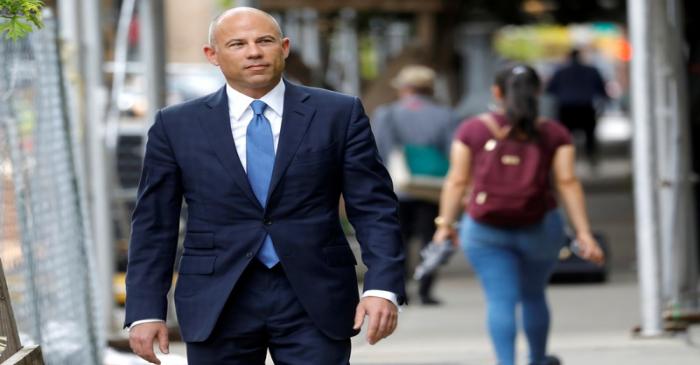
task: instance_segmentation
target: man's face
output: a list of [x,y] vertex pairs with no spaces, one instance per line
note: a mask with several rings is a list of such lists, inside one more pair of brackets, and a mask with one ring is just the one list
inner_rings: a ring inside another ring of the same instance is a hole
[[252,12],[234,12],[224,16],[214,31],[214,44],[205,46],[204,52],[211,63],[219,66],[231,87],[251,97],[258,98],[264,95],[277,85],[284,70],[285,60],[289,53],[289,40],[281,37],[276,26],[270,18],[265,15]]

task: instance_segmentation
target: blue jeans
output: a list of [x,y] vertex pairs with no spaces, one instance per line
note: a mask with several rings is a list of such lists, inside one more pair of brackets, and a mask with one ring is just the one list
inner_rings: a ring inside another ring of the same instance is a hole
[[558,210],[554,209],[547,213],[541,223],[519,228],[504,228],[477,222],[467,215],[463,218],[460,230],[460,240],[464,251],[475,271],[485,292],[487,307],[487,323],[492,342],[500,365],[515,365],[516,307],[519,302],[522,306],[522,323],[528,342],[530,352],[529,356],[530,364],[537,365],[544,363],[549,327],[550,315],[545,294],[545,289],[552,271],[558,259],[558,253],[565,240],[563,220]]

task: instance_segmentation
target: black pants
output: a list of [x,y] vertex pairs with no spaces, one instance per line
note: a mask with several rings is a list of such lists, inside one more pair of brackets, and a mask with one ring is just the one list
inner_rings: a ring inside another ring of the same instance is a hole
[[[399,212],[399,217],[401,228],[402,238],[407,246],[413,237],[418,238],[421,243],[421,247],[425,247],[430,242],[435,231],[434,218],[439,214],[439,208],[437,204],[431,202],[415,200],[409,200],[405,201],[400,201]],[[419,283],[419,295],[421,299],[426,299],[431,297],[431,293],[435,278],[435,274],[423,276]],[[407,275],[410,277],[413,273],[409,273],[408,260],[406,260],[407,265],[406,267]],[[405,251],[408,252],[408,246]]]
[[596,162],[597,158],[597,142],[595,138],[595,130],[597,122],[596,117],[596,111],[592,105],[561,105],[559,108],[559,120],[573,133],[578,130],[582,131],[585,136],[585,153],[590,162]]

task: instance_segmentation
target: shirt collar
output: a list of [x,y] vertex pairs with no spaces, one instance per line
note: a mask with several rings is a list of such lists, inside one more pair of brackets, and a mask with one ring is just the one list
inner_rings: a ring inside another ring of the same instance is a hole
[[[252,101],[256,100],[234,89],[227,82],[226,89],[229,106],[229,113],[235,120],[240,119],[244,112],[249,108]],[[270,91],[259,99],[267,104],[268,108],[281,117],[283,112],[285,88],[284,80],[280,79],[279,83]]]

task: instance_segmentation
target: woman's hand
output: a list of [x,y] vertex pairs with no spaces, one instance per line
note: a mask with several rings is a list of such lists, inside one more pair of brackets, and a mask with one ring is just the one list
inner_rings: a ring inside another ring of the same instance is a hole
[[579,233],[576,237],[578,244],[580,250],[579,255],[586,260],[590,261],[599,265],[603,265],[605,261],[605,255],[600,246],[594,237],[589,233]]
[[455,247],[459,245],[457,232],[454,228],[450,227],[441,226],[436,229],[433,238],[433,242],[438,243],[444,242],[446,240],[450,240]]

